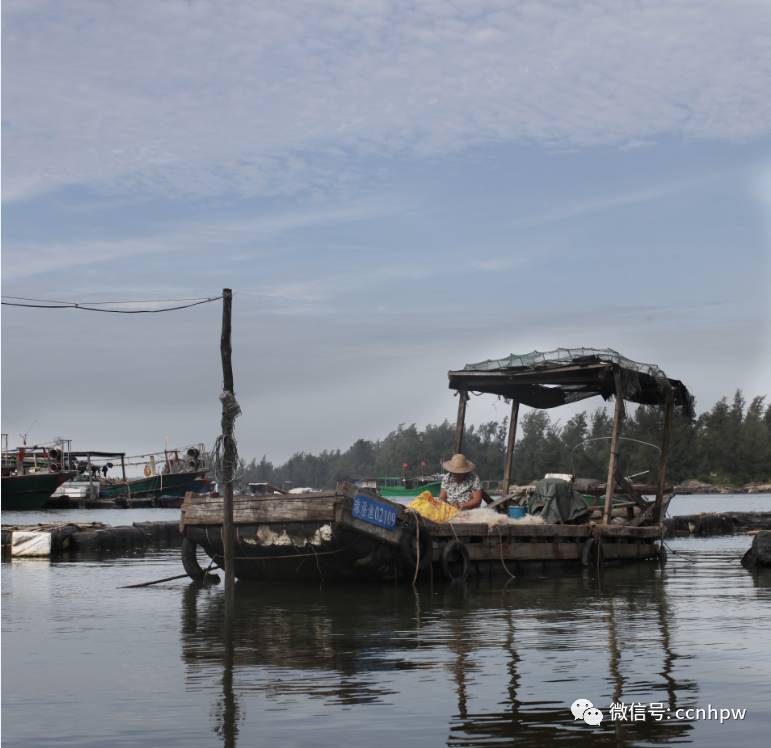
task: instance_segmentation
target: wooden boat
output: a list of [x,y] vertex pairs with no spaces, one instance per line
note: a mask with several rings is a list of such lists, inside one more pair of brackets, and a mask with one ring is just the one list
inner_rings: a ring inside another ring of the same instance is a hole
[[[275,497],[234,496],[235,552],[235,574],[239,579],[412,580],[416,570],[424,575],[432,565],[438,578],[464,579],[471,573],[521,573],[528,570],[541,572],[550,567],[560,571],[566,565],[588,565],[601,544],[604,561],[656,559],[659,553],[660,528],[601,525],[438,524],[420,517],[401,504],[371,492],[343,482],[335,492]],[[204,572],[194,553],[198,545],[220,567],[223,562],[222,529],[223,498],[187,495],[181,507],[181,529],[184,536],[183,562],[190,577],[201,580]]]
[[[413,580],[430,572],[452,581],[464,580],[472,573],[519,573],[620,561],[640,561],[662,557],[663,513],[672,494],[666,483],[666,465],[674,406],[692,415],[692,398],[681,381],[668,379],[658,367],[635,363],[613,351],[590,349],[560,350],[468,365],[462,370],[449,372],[450,386],[460,395],[454,449],[461,451],[468,392],[497,394],[511,400],[512,412],[504,472],[504,486],[508,489],[519,403],[546,408],[596,395],[616,398],[605,501],[594,520],[580,498],[584,513],[560,514],[555,501],[537,524],[495,519],[493,523],[434,523],[371,489],[342,482],[334,492],[285,496],[234,496],[234,572],[240,579]],[[655,501],[646,501],[616,469],[624,400],[664,406],[664,430]],[[189,495],[182,504],[180,528],[183,535],[183,564],[190,577],[203,582],[207,577],[195,554],[199,545],[218,566],[223,564],[224,499]],[[630,491],[632,507],[614,510],[616,485]],[[516,497],[507,494],[491,506],[501,511]]]

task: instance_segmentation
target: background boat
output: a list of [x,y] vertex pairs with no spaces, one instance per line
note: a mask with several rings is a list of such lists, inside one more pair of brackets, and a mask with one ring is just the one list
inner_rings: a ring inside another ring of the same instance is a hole
[[2,509],[7,510],[38,510],[44,508],[56,488],[66,481],[71,479],[76,475],[76,471],[66,471],[64,472],[49,472],[31,473],[23,475],[11,475],[2,477]]
[[167,496],[182,496],[189,491],[196,493],[208,491],[210,483],[206,479],[206,470],[183,471],[174,473],[163,473],[124,481],[101,481],[99,494],[101,498],[137,498]]
[[424,491],[429,491],[433,497],[438,498],[441,487],[441,480],[437,480],[436,475],[410,478],[392,477],[369,478],[356,481],[357,487],[374,489],[382,497],[400,500],[410,500],[415,498]]
[[58,486],[74,477],[78,473],[73,467],[69,450],[70,441],[60,439],[50,444],[29,446],[25,444],[15,449],[8,449],[8,435],[3,433],[2,466],[2,508],[16,510],[38,510],[44,508],[49,498]]

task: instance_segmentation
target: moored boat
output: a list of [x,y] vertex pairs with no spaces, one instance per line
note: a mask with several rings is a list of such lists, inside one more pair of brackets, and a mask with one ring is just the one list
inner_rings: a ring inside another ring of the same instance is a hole
[[[138,464],[143,465],[144,476],[126,479],[124,469],[123,480],[103,479],[100,484],[99,497],[106,499],[132,499],[166,497],[182,497],[188,492],[200,493],[211,491],[211,483],[206,479],[207,469],[205,450],[202,444],[195,447],[189,447],[180,456],[181,449],[167,449],[162,452],[132,456],[129,460],[141,460]],[[158,469],[155,457],[163,455],[162,467]]]
[[[413,580],[430,571],[451,581],[465,580],[470,574],[539,572],[619,561],[639,561],[662,558],[663,516],[672,492],[665,481],[671,419],[675,406],[692,415],[692,397],[681,381],[667,378],[658,367],[633,362],[613,351],[590,349],[560,350],[545,354],[540,352],[479,363],[449,373],[450,385],[460,396],[454,450],[461,451],[468,392],[497,394],[511,401],[512,413],[504,470],[504,496],[476,515],[465,514],[442,523],[428,520],[398,501],[379,495],[376,489],[343,483],[334,492],[285,496],[235,496],[233,503],[234,574],[241,579],[332,579]],[[572,475],[540,481],[535,494],[508,517],[509,505],[523,499],[508,492],[519,403],[545,409],[595,395],[616,399],[604,504],[590,508],[573,485]],[[624,400],[664,407],[664,430],[654,501],[647,500],[616,470]],[[223,566],[224,499],[213,496],[187,496],[182,505],[180,528],[183,535],[183,566],[192,579],[203,582],[207,576],[195,556],[198,546],[219,566]],[[629,506],[617,507],[614,502],[616,488],[630,490]]]
[[45,508],[52,494],[63,483],[71,479],[76,475],[76,471],[66,471],[62,472],[42,472],[2,476],[2,509],[7,510],[39,510]]
[[361,479],[355,482],[356,486],[374,490],[382,497],[400,500],[410,500],[415,498],[424,491],[429,491],[433,497],[438,497],[441,489],[441,479],[437,480],[436,476],[425,476],[410,478],[388,477]]
[[2,453],[2,508],[8,510],[38,510],[44,508],[54,491],[63,483],[74,477],[78,472],[72,468],[72,459],[69,453],[69,441],[59,440],[51,445],[24,446],[14,449],[7,449],[7,435],[3,434],[4,447]]
[[188,492],[201,492],[208,490],[209,484],[206,480],[206,470],[194,470],[175,473],[165,473],[121,481],[102,481],[100,485],[99,494],[101,498],[141,498],[165,496],[183,496]]

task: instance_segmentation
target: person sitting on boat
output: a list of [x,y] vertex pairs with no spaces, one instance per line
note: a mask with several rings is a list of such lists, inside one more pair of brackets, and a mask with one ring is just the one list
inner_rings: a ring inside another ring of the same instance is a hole
[[482,498],[481,481],[475,471],[475,464],[467,459],[463,454],[455,454],[450,460],[443,462],[443,466],[448,472],[443,476],[439,499],[461,510],[473,509],[481,505]]

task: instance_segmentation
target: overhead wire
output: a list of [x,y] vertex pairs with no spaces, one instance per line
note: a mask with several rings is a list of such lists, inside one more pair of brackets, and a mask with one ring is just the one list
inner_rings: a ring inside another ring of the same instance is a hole
[[[135,303],[160,303],[183,302],[204,300],[210,297],[185,297],[181,298],[143,299],[95,301],[76,302],[81,304],[94,305],[130,304]],[[64,300],[55,300],[26,297],[21,297],[9,295],[4,295],[3,298],[19,301],[26,301],[46,303],[65,304],[77,303]]]
[[[18,301],[14,302],[2,300],[2,305],[31,308],[54,309],[62,309],[67,308],[106,313],[133,314],[143,314],[169,312],[193,307],[222,299],[222,295],[214,297],[199,297],[195,300],[182,299],[176,300],[129,300],[106,302],[67,302],[54,300],[34,299],[29,300],[43,303],[22,303]],[[144,303],[162,303],[170,301],[189,301],[189,303],[155,309],[103,309],[94,305]],[[8,296],[4,298],[17,299],[24,298]]]

